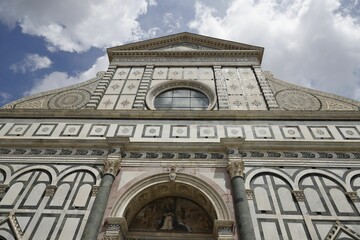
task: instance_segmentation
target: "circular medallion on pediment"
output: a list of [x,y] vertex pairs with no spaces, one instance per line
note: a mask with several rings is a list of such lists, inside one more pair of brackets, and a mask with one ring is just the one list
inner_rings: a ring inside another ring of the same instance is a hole
[[49,108],[52,109],[78,109],[84,106],[90,99],[91,95],[88,91],[79,89],[77,90],[71,90],[67,91],[57,94],[51,98],[48,104]]
[[321,107],[321,103],[318,98],[317,98],[313,95],[309,93],[298,90],[285,90],[278,92],[275,96],[275,97],[280,107],[283,108],[287,110],[319,110]]

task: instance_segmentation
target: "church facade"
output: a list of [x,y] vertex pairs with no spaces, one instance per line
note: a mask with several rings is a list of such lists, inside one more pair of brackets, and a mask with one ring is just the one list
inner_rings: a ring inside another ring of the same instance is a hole
[[271,73],[261,70],[264,48],[188,33],[172,35],[124,45],[107,49],[110,64],[107,71],[99,72],[95,78],[76,85],[23,98],[3,106],[0,110],[0,239],[152,239],[206,239],[210,240],[251,239],[360,239],[360,103],[346,98],[294,85],[277,79]]

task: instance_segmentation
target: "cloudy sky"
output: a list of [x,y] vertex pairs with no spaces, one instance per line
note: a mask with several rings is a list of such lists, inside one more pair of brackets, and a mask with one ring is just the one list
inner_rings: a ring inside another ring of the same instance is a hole
[[24,96],[77,83],[94,77],[98,71],[106,70],[108,64],[105,49],[109,47],[185,31],[266,47],[262,68],[271,71],[278,78],[290,82],[340,95],[360,101],[360,0],[204,0],[200,1],[186,0],[89,0],[85,2],[77,0],[0,0],[0,106]]

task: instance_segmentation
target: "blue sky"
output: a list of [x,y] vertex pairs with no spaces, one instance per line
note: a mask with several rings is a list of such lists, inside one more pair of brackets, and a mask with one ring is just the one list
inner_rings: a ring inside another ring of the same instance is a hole
[[90,0],[86,1],[66,0],[59,1],[51,0],[0,0],[0,106],[24,96],[81,82],[94,77],[98,71],[106,70],[108,64],[105,48],[131,42],[186,31],[266,47],[262,68],[266,70],[273,71],[274,76],[292,83],[329,92],[360,101],[360,0],[205,0],[201,1],[185,0]]

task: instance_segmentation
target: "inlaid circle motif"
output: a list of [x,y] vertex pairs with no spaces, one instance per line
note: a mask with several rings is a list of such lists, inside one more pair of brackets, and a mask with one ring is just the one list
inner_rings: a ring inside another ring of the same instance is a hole
[[350,130],[347,130],[346,133],[351,136],[354,135],[354,132]]
[[84,106],[90,99],[91,95],[88,91],[84,90],[71,90],[57,94],[50,99],[49,104],[48,104],[50,109],[78,109]]
[[295,134],[295,131],[293,130],[288,130],[288,134],[293,135]]
[[318,110],[321,108],[321,104],[318,98],[317,98],[313,95],[312,94],[297,90],[283,90],[285,91],[278,92],[275,97],[277,101],[281,108],[283,108],[287,110]]
[[177,128],[176,133],[181,134],[184,132],[182,129],[178,129]]
[[231,133],[234,134],[234,135],[239,133],[238,130],[233,129],[232,131],[231,129]]
[[156,133],[156,129],[153,129],[153,128],[149,130],[149,133],[153,134]]
[[128,128],[124,128],[123,130],[122,128],[122,133],[128,133],[130,130]]

